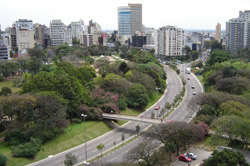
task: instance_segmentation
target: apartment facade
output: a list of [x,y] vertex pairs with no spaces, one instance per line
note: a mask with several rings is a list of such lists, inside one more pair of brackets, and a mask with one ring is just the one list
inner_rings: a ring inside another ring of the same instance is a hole
[[215,40],[218,40],[216,41],[221,42],[221,24],[219,23],[217,23],[216,28],[216,35]]
[[178,28],[174,26],[167,26],[160,28],[157,32],[157,37],[156,50],[156,54],[161,57],[162,56],[177,56],[184,55],[185,40],[184,39],[184,30],[180,28]]
[[142,32],[142,4],[128,4],[128,6],[126,6],[118,7],[118,32],[119,36],[128,35],[132,35],[136,33],[137,32]]
[[65,28],[66,28],[64,24],[61,20],[52,20],[50,23],[50,37],[51,45],[53,46],[57,46],[61,45],[65,43]]
[[93,45],[94,44],[93,39],[93,35],[91,34],[83,34],[82,36],[81,34],[80,44],[83,44],[84,47],[88,47]]
[[0,60],[8,60],[10,57],[10,52],[9,48],[5,43],[5,41],[0,39]]
[[81,20],[77,22],[71,22],[71,30],[72,38],[77,39],[75,40],[80,40],[81,34],[85,33],[84,32],[84,27],[85,29],[84,25],[84,21]]
[[226,23],[226,38],[225,47],[227,51],[233,54],[235,54],[241,49],[248,48],[249,50],[250,46],[250,10],[242,12],[241,10],[239,13],[239,17],[237,18],[232,19],[227,22]]
[[19,19],[15,24],[16,38],[16,43],[18,50],[19,53],[23,51],[25,49],[29,48],[33,48],[35,44],[34,39],[33,22],[32,20],[23,19]]

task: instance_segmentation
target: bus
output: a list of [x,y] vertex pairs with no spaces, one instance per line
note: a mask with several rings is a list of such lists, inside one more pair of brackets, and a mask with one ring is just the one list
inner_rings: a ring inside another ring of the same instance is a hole
[[185,72],[188,74],[190,74],[191,70],[190,68],[185,68]]

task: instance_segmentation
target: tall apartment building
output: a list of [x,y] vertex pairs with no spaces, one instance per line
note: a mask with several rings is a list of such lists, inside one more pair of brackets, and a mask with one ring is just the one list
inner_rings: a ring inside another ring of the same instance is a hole
[[18,50],[18,52],[20,52],[25,49],[29,48],[33,48],[34,46],[34,36],[33,25],[33,21],[31,20],[23,19],[19,19],[19,20],[15,22],[16,37],[16,41]]
[[64,33],[65,31],[64,39],[64,43],[69,44],[67,45],[72,45],[72,33],[71,29],[65,29]]
[[216,41],[221,42],[221,24],[219,23],[217,23],[216,28],[216,35],[215,40],[218,40]]
[[44,46],[44,30],[46,27],[41,25],[37,23],[35,25],[34,23],[35,35],[35,43],[39,46],[45,47]]
[[249,48],[250,48],[250,10],[242,12],[241,10],[239,13],[239,17],[237,18],[232,19],[227,22],[226,23],[226,41],[225,46],[227,51],[233,54],[237,53],[240,49]]
[[94,44],[93,39],[93,35],[91,34],[85,34],[81,35],[80,43],[83,44],[84,47],[88,47]]
[[142,32],[142,4],[128,4],[128,6],[126,6],[118,7],[118,32],[120,36],[127,35],[132,35],[136,33],[137,32]]
[[185,40],[184,39],[184,30],[176,27],[174,26],[166,26],[161,28],[160,28],[157,33],[157,39],[156,50],[156,54],[161,57],[164,56],[173,56],[184,55]]
[[8,60],[10,57],[10,51],[8,47],[5,43],[3,39],[2,41],[0,38],[0,60]]
[[77,39],[75,40],[80,40],[81,33],[82,35],[84,32],[84,27],[85,29],[84,25],[84,21],[81,20],[77,22],[71,22],[71,30],[72,38]]
[[61,45],[65,43],[65,28],[66,28],[64,24],[61,20],[52,20],[50,23],[50,36],[51,44],[52,46],[56,46]]

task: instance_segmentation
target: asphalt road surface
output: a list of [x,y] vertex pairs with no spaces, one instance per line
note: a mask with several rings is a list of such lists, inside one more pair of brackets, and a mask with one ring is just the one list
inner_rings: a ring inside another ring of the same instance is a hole
[[[98,144],[103,143],[106,147],[102,150],[104,151],[108,150],[112,148],[115,141],[117,145],[118,144],[122,142],[121,138],[122,134],[125,136],[125,140],[126,140],[136,134],[135,128],[139,124],[141,131],[151,125],[150,124],[139,122],[129,122],[120,128],[111,131],[95,139],[88,142],[87,145],[87,150],[88,160],[91,158],[95,157],[101,153],[96,148]],[[85,153],[84,144],[78,146],[68,150],[55,155],[53,157],[47,158],[37,162],[28,165],[31,166],[59,166],[64,165],[65,154],[70,153],[78,157],[78,162],[81,163],[85,161],[86,160],[85,155]],[[179,94],[182,88],[182,84],[176,73],[172,70],[169,69],[169,67],[164,66],[164,69],[167,73],[168,80],[167,78],[168,85],[167,88],[167,92],[156,105],[160,105],[162,109],[163,105],[164,107],[165,102],[172,102],[176,95]],[[147,116],[150,117],[152,112],[155,112],[154,107],[154,106],[149,109],[143,113],[143,116]],[[133,144],[129,144],[128,149],[130,149],[138,144],[139,143],[135,143],[135,145]],[[121,159],[121,157],[117,158]]]
[[[196,92],[196,95],[203,92],[202,86],[196,77],[192,74],[188,74],[184,73],[185,69],[181,74],[184,78],[186,81],[186,94],[183,100],[180,105],[176,108],[176,110],[171,113],[166,119],[171,120],[180,121],[184,121],[188,122],[195,116],[195,112],[191,110],[188,106],[190,100],[191,100],[193,96],[193,92]],[[139,137],[139,138],[114,152],[106,156],[105,156],[98,161],[95,162],[110,162],[114,163],[124,161],[126,160],[126,155],[132,148],[137,146],[139,143],[143,142],[145,138]],[[168,78],[169,82],[168,87],[168,92],[165,99],[160,102],[159,103],[160,106],[164,106],[165,101],[169,102],[173,101],[174,97],[176,97],[171,94],[178,94],[181,90],[181,86],[177,84],[175,84],[179,82],[175,79],[177,78],[176,74],[171,71],[168,71]],[[183,64],[178,66],[181,70],[185,68],[190,66],[190,64]],[[177,86],[179,89],[179,91],[176,90]],[[189,76],[190,80],[186,80]],[[193,89],[190,87],[194,86],[195,88]]]

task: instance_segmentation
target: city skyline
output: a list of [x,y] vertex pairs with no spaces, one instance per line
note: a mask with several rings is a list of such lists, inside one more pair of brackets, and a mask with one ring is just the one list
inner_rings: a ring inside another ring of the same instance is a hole
[[249,10],[250,2],[249,0],[240,0],[236,2],[233,0],[220,0],[222,1],[210,0],[208,4],[202,3],[198,0],[192,0],[188,1],[182,0],[167,2],[161,0],[157,0],[153,2],[144,0],[132,0],[128,1],[122,0],[109,0],[101,1],[93,0],[86,3],[79,0],[74,0],[69,3],[65,1],[57,1],[59,0],[51,1],[45,0],[38,5],[33,0],[25,0],[21,1],[15,0],[9,1],[3,0],[2,5],[5,7],[1,9],[0,14],[2,16],[6,16],[0,18],[0,24],[3,30],[7,27],[12,25],[12,23],[19,19],[31,19],[35,23],[46,24],[44,25],[49,26],[50,21],[54,19],[61,19],[65,24],[69,24],[70,22],[79,20],[80,18],[84,20],[86,24],[91,19],[99,23],[104,30],[118,30],[117,6],[125,6],[129,3],[141,3],[143,10],[143,25],[147,27],[158,28],[164,25],[172,25],[180,27],[184,29],[201,29],[214,30],[217,23],[221,23],[221,29],[225,31],[225,23],[230,19],[238,16],[239,11]]

